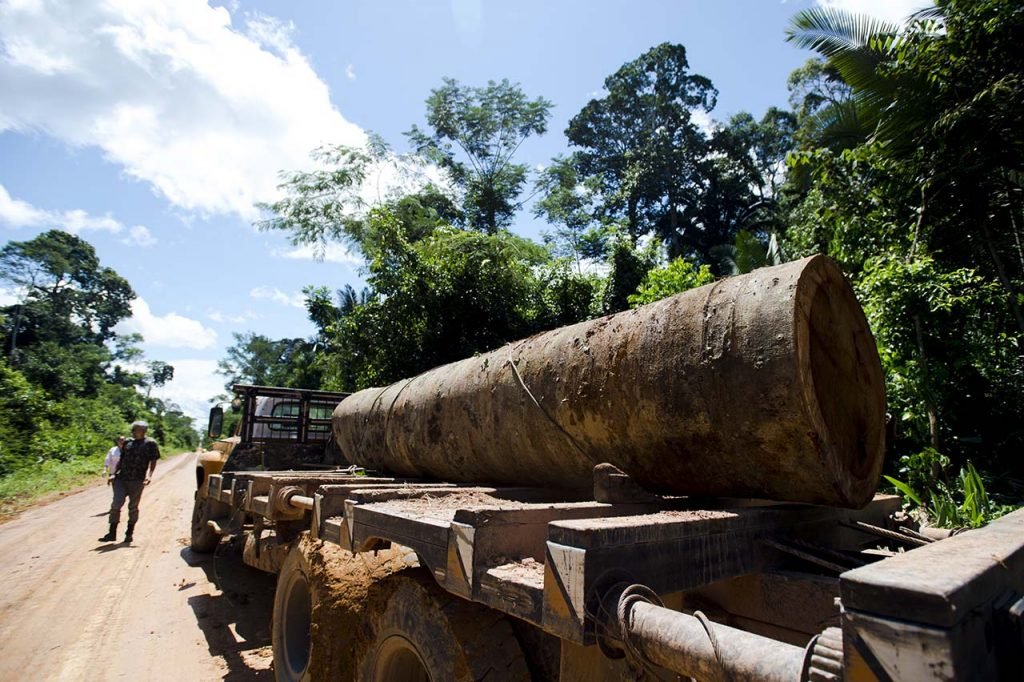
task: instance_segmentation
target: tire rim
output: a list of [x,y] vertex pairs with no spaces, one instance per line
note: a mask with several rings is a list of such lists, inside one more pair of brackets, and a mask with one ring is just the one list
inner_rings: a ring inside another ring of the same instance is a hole
[[311,647],[311,602],[308,584],[304,575],[297,571],[292,574],[292,578],[287,588],[284,607],[283,642],[283,651],[289,680],[299,680],[306,670],[309,663]]
[[419,653],[408,639],[398,635],[392,635],[381,643],[374,668],[374,682],[431,682],[431,677]]

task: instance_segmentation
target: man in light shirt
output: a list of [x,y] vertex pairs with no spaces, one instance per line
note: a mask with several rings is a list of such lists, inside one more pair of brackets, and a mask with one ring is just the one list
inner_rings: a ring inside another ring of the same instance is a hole
[[113,499],[109,515],[109,533],[100,538],[99,542],[114,542],[122,508],[126,500],[129,502],[128,524],[124,540],[126,544],[132,542],[134,529],[139,515],[138,507],[145,486],[149,484],[160,455],[158,444],[153,439],[145,437],[149,425],[143,421],[137,421],[132,424],[132,440],[125,442],[117,466],[113,483]]
[[118,436],[114,441],[114,446],[108,451],[103,464],[104,470],[107,477],[107,484],[111,485],[113,481],[121,455],[121,450],[123,447],[126,439],[122,436]]

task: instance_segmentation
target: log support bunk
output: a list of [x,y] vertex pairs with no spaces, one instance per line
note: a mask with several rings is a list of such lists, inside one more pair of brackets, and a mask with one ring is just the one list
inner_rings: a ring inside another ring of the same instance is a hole
[[[598,467],[594,498],[613,501],[557,500],[551,490],[458,485],[337,472],[236,472],[208,477],[208,496],[229,506],[236,520],[243,511],[253,523],[245,548],[245,561],[264,570],[277,570],[292,541],[301,531],[357,554],[398,544],[413,551],[443,589],[531,624],[561,640],[562,679],[584,679],[598,655],[607,666],[624,657],[646,667],[710,679],[758,680],[843,679],[843,671],[862,671],[864,679],[918,679],[939,664],[942,679],[1018,679],[1019,666],[1024,603],[1024,510],[983,528],[908,552],[878,550],[879,538],[861,526],[882,527],[899,508],[899,498],[878,495],[863,511],[765,502],[655,497]],[[1004,625],[997,637],[983,628],[994,619]],[[215,519],[209,523],[224,534],[231,519]]]

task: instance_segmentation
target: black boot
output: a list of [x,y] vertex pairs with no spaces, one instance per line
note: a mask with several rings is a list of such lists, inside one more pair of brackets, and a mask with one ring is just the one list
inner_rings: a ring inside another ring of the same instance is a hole
[[111,524],[109,528],[109,532],[104,536],[98,539],[99,542],[114,542],[116,539],[116,524]]
[[133,534],[134,524],[128,524],[124,540],[125,543],[130,543],[133,539]]

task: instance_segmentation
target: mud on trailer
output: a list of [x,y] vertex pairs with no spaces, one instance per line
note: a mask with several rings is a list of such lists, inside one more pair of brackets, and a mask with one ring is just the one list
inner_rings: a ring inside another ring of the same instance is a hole
[[[341,466],[324,433],[330,409],[344,394],[238,386],[244,405],[240,434],[199,457],[194,549],[209,552],[222,534],[239,534],[246,564],[279,574],[273,619],[275,676],[280,680],[321,679],[399,680],[540,679],[578,680],[673,679],[676,675],[704,680],[1022,680],[1024,587],[1024,510],[979,529],[950,537],[914,526],[899,514],[899,499],[880,495],[861,511],[747,500],[674,498],[650,495],[612,466],[596,467],[590,500],[538,488],[477,486],[389,477]],[[285,405],[260,415],[259,404]],[[277,471],[247,470],[270,463]]]

